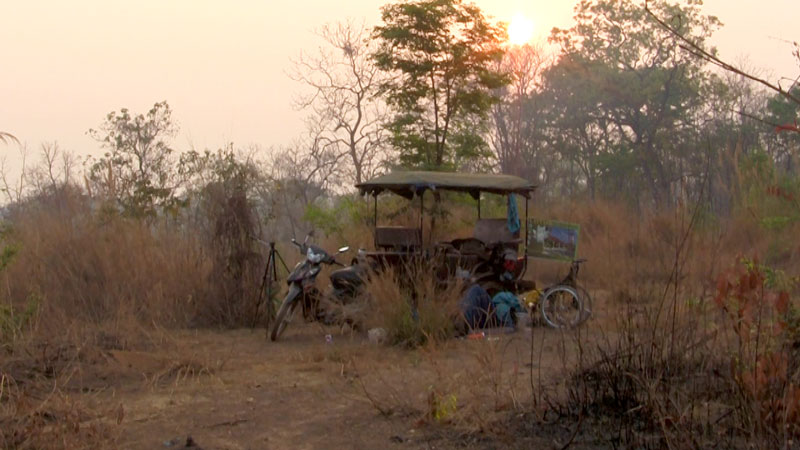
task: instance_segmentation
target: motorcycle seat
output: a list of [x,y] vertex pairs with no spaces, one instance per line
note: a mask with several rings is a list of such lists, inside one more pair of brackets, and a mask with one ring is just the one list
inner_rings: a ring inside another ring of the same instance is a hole
[[364,269],[358,266],[351,266],[343,268],[331,272],[330,277],[331,282],[335,287],[339,287],[345,284],[359,284],[363,282]]

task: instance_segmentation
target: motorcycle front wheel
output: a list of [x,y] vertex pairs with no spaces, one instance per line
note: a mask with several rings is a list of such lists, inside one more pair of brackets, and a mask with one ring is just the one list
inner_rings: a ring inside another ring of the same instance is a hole
[[298,304],[296,298],[300,293],[302,289],[299,285],[293,283],[290,288],[277,313],[270,337],[271,341],[276,341],[283,332],[290,321]]

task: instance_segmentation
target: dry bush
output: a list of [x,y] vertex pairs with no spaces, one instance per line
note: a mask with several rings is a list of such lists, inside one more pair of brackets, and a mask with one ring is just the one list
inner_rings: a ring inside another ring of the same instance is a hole
[[201,235],[204,240],[203,246],[209,250],[209,255],[212,265],[205,287],[207,291],[202,298],[202,308],[196,310],[198,323],[205,325],[241,326],[254,324],[259,320],[257,307],[258,293],[265,262],[265,249],[258,248],[254,237],[259,235],[259,225],[254,213],[254,208],[247,195],[248,179],[247,172],[241,172],[230,179],[206,185],[201,195],[201,210],[209,225]]
[[715,305],[722,311],[724,318],[719,326],[726,334],[733,347],[725,356],[729,363],[730,370],[728,381],[734,391],[728,402],[733,411],[732,419],[745,437],[755,440],[772,443],[776,447],[800,438],[800,365],[797,358],[800,341],[800,320],[795,300],[798,292],[798,278],[788,277],[784,272],[762,265],[756,260],[743,259],[740,263],[720,275],[714,298]]
[[[789,350],[796,340],[790,332],[792,321],[784,314],[797,307],[789,295],[770,294],[766,281],[770,277],[740,268],[718,285],[717,274],[726,273],[729,262],[741,260],[735,253],[764,251],[783,236],[766,233],[748,216],[726,219],[704,217],[700,208],[640,216],[612,207],[572,208],[570,221],[582,223],[581,254],[588,257],[586,284],[609,292],[603,310],[594,309],[606,318],[589,322],[587,334],[576,343],[577,361],[570,369],[561,388],[536,393],[559,416],[557,423],[571,423],[575,430],[574,440],[591,445],[610,445],[640,448],[701,448],[714,444],[730,447],[762,446],[777,448],[796,440],[796,373]],[[535,434],[541,429],[526,427],[525,432]]]
[[638,448],[704,448],[713,444],[729,448],[787,448],[799,437],[800,373],[796,363],[797,323],[789,292],[770,288],[767,272],[756,264],[748,263],[725,272],[711,296],[693,302],[682,297],[651,301],[640,305],[637,311],[621,308],[616,327],[599,338],[581,344],[585,350],[566,382],[566,397],[551,392],[550,401],[561,418],[576,422],[583,431],[579,438],[596,445],[615,442]]
[[[697,447],[720,438],[712,434],[713,430],[696,417],[703,412],[713,415],[712,420],[720,419],[719,411],[713,411],[708,403],[727,392],[727,386],[716,376],[720,368],[719,361],[714,357],[716,341],[705,325],[697,323],[695,318],[699,311],[687,311],[681,304],[674,319],[658,321],[659,308],[651,303],[640,307],[636,313],[622,312],[616,332],[603,335],[598,342],[585,341],[579,346],[585,350],[579,357],[578,363],[570,369],[565,383],[566,395],[560,397],[558,392],[550,393],[549,403],[561,418],[584,423],[583,433],[594,436],[594,444],[617,442],[637,448],[684,447]],[[668,309],[672,309],[671,299],[663,304]]]

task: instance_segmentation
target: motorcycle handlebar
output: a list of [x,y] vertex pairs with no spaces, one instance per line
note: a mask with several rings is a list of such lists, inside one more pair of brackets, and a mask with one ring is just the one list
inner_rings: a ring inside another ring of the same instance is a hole
[[[298,247],[301,253],[303,253],[309,248],[306,243],[299,243],[296,239],[292,238],[291,243]],[[333,265],[338,265],[344,267],[344,265],[335,260],[335,255],[328,255],[327,259],[322,262]]]

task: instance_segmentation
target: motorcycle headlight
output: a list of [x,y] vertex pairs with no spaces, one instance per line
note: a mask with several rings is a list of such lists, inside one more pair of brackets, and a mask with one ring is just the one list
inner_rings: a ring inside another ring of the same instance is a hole
[[323,254],[319,254],[315,253],[314,252],[312,248],[308,248],[307,253],[306,255],[308,260],[313,263],[319,263],[323,260],[324,256]]

